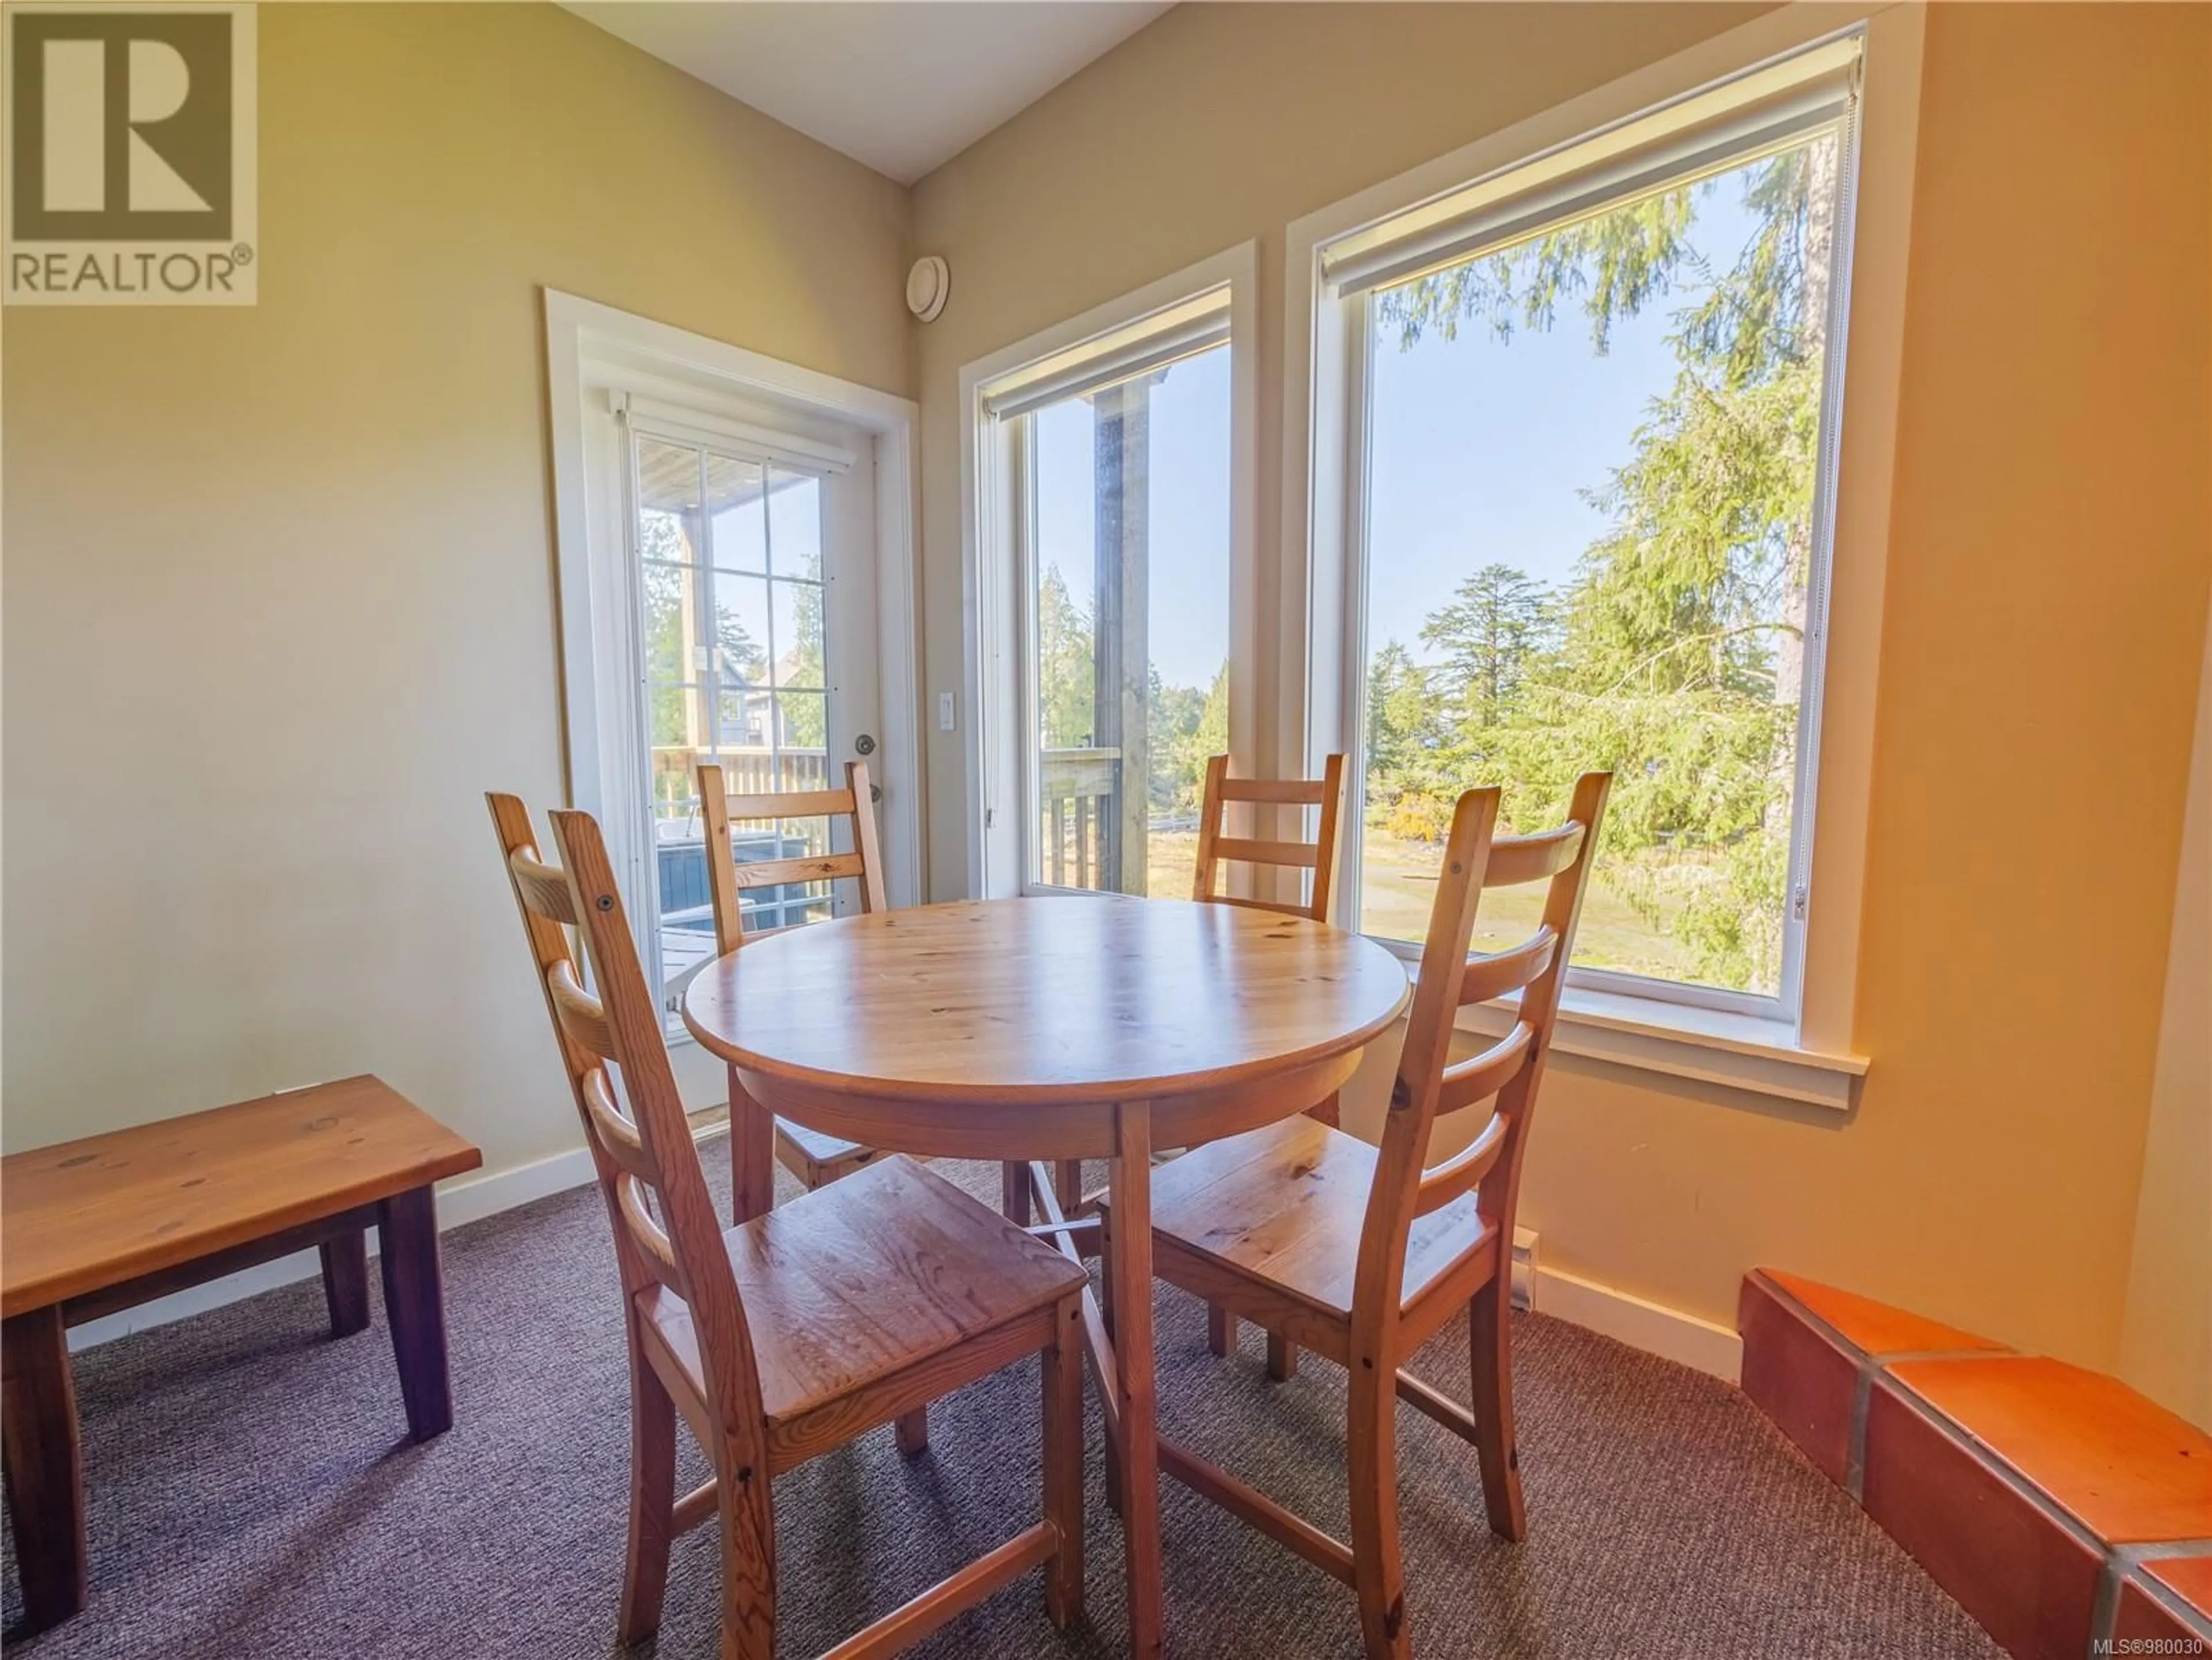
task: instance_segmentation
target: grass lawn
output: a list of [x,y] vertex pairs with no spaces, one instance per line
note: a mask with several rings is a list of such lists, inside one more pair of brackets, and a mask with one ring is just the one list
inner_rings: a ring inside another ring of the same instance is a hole
[[[1442,860],[1442,845],[1401,840],[1370,828],[1363,835],[1363,926],[1364,932],[1388,938],[1417,941],[1425,935]],[[1656,930],[1608,888],[1601,873],[1585,897],[1574,959],[1583,965],[1641,974],[1686,977],[1693,971],[1689,958],[1672,940]],[[1495,950],[1528,938],[1540,919],[1544,890],[1541,884],[1486,892],[1479,907],[1474,944],[1477,950]]]
[[[1369,828],[1363,838],[1364,898],[1363,930],[1380,937],[1418,942],[1425,933],[1442,860],[1441,844],[1406,841]],[[1577,939],[1577,962],[1587,966],[1685,979],[1693,972],[1689,958],[1674,942],[1652,927],[1608,888],[1601,874],[1585,900]],[[1486,893],[1478,913],[1474,947],[1492,951],[1516,943],[1532,933],[1540,917],[1544,889],[1539,885]],[[1191,893],[1196,863],[1196,832],[1152,831],[1147,837],[1147,892],[1156,897],[1185,898]]]

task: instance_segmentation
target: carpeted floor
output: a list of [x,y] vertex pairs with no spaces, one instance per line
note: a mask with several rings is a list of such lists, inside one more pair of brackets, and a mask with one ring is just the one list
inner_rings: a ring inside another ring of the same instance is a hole
[[[595,1193],[585,1189],[448,1234],[444,1247],[458,1424],[432,1444],[407,1445],[385,1329],[329,1341],[319,1284],[309,1281],[86,1353],[76,1364],[90,1493],[93,1596],[85,1614],[11,1651],[30,1660],[347,1660],[350,1656],[592,1657],[617,1653],[612,1634],[623,1528],[627,1397],[605,1219]],[[1401,1492],[1415,1651],[1433,1657],[1992,1657],[1995,1645],[1877,1529],[1728,1386],[1566,1324],[1529,1315],[1516,1324],[1517,1390],[1530,1538],[1511,1548],[1486,1530],[1474,1452],[1419,1414],[1400,1414]],[[907,1463],[884,1428],[780,1481],[781,1655],[811,1656],[1026,1523],[1036,1512],[1036,1378],[1030,1365],[939,1404],[930,1454]],[[1293,1383],[1269,1385],[1253,1329],[1230,1361],[1207,1356],[1200,1305],[1163,1288],[1158,1349],[1164,1427],[1343,1537],[1342,1373],[1310,1357]],[[1170,1481],[1164,1508],[1169,1649],[1181,1656],[1344,1657],[1359,1652],[1350,1592]],[[1115,1656],[1124,1642],[1119,1528],[1103,1504],[1093,1412],[1086,1623],[1064,1638],[1046,1623],[1034,1574],[914,1651],[930,1657]],[[678,1543],[659,1657],[715,1653],[717,1568],[710,1528]],[[1465,1400],[1464,1327],[1455,1325],[1425,1348],[1413,1369]],[[978,1194],[995,1194],[996,1171],[945,1165]],[[6,1559],[6,1618],[20,1614],[11,1540]],[[708,1169],[726,1192],[726,1164],[710,1143]]]

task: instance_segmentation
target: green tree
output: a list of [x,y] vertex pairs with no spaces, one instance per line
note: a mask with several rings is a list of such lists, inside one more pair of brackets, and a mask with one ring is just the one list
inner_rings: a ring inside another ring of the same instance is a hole
[[1549,612],[1545,587],[1513,566],[1492,562],[1461,581],[1452,602],[1430,616],[1421,627],[1421,642],[1443,654],[1449,682],[1458,687],[1465,717],[1484,726],[1504,714],[1517,696],[1533,659],[1545,643]]
[[1091,743],[1095,708],[1094,629],[1090,614],[1072,598],[1058,566],[1048,563],[1040,579],[1038,591],[1038,704],[1042,747],[1048,749],[1086,747]]
[[1407,349],[1431,330],[1449,338],[1466,322],[1509,341],[1517,328],[1551,329],[1565,307],[1578,305],[1602,354],[1616,323],[1679,289],[1689,301],[1674,315],[1674,380],[1635,433],[1632,456],[1591,498],[1611,520],[1556,601],[1556,647],[1511,654],[1504,595],[1475,597],[1480,571],[1424,626],[1424,641],[1444,648],[1461,718],[1440,760],[1444,788],[1486,779],[1504,784],[1507,821],[1523,826],[1556,813],[1582,767],[1610,763],[1617,772],[1600,874],[1627,902],[1691,950],[1702,976],[1733,986],[1775,986],[1786,896],[1787,827],[1800,693],[1838,152],[1831,135],[1728,174],[1741,190],[1754,229],[1731,261],[1717,265],[1694,238],[1698,198],[1723,181],[1672,190],[1384,293],[1379,312]]

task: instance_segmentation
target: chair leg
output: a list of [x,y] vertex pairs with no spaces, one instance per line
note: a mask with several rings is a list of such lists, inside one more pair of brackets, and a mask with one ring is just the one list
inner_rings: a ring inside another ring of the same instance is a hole
[[1084,1596],[1084,1482],[1082,1305],[1079,1297],[1066,1299],[1056,1310],[1055,1339],[1042,1355],[1043,1396],[1042,1447],[1044,1514],[1058,1533],[1058,1545],[1044,1572],[1047,1612],[1054,1626],[1063,1629],[1081,1617]]
[[675,1407],[665,1386],[632,1343],[630,1349],[632,1434],[629,1530],[618,1620],[618,1641],[627,1646],[652,1639],[660,1626],[669,1565],[674,1515],[674,1484],[677,1444]]
[[1279,1383],[1288,1381],[1296,1375],[1297,1351],[1294,1342],[1271,1331],[1267,1336],[1267,1372],[1271,1380]]
[[1397,1516],[1395,1466],[1395,1377],[1391,1370],[1357,1355],[1352,1370],[1347,1435],[1353,1574],[1365,1651],[1370,1660],[1410,1660],[1410,1641],[1405,1621],[1403,1570]]
[[1027,1226],[1031,1221],[1031,1177],[1029,1164],[1024,1162],[1006,1161],[1002,1164],[1002,1214],[1019,1225]]
[[929,1444],[927,1409],[925,1406],[901,1416],[896,1420],[895,1432],[896,1445],[901,1454],[911,1459],[927,1450]]
[[[1100,1274],[1097,1290],[1102,1323],[1109,1340],[1115,1335],[1115,1310],[1112,1290],[1110,1228],[1103,1221],[1099,1235],[1100,1261],[1105,1268]],[[1109,1510],[1118,1516],[1123,1509],[1118,1458],[1115,1456],[1110,1438],[1104,1462],[1104,1495]]]
[[716,1457],[722,1586],[722,1623],[720,1660],[774,1660],[776,1599],[775,1535],[768,1470],[738,1465],[734,1450],[725,1446]]
[[1216,1357],[1226,1357],[1235,1348],[1237,1323],[1237,1318],[1218,1306],[1208,1304],[1207,1344],[1210,1353]]
[[1476,1442],[1488,1519],[1495,1534],[1517,1542],[1526,1536],[1527,1523],[1514,1429],[1510,1373],[1510,1332],[1508,1298],[1509,1276],[1501,1271],[1474,1296],[1469,1312],[1472,1408],[1477,1431]]

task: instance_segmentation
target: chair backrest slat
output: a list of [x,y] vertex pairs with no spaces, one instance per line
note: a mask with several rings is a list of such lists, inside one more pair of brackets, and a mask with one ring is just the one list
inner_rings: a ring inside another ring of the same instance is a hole
[[1438,1080],[1436,1116],[1443,1116],[1488,1099],[1498,1093],[1530,1061],[1535,1033],[1527,1021],[1516,1021],[1506,1035],[1478,1055],[1444,1067]]
[[[1320,921],[1328,921],[1338,858],[1343,788],[1344,756],[1328,756],[1321,780],[1239,780],[1228,777],[1229,757],[1218,754],[1208,759],[1201,805],[1193,898],[1201,903],[1230,903]],[[1316,840],[1310,843],[1268,836],[1232,836],[1224,832],[1224,809],[1232,801],[1267,807],[1319,807]],[[1220,892],[1220,866],[1230,861],[1311,872],[1310,881],[1304,900],[1232,899]]]
[[[848,879],[857,880],[861,910],[870,913],[888,909],[871,778],[865,763],[848,762],[843,789],[737,794],[728,793],[720,765],[702,761],[696,770],[706,844],[709,891],[719,952],[727,953],[772,930],[746,930],[742,917],[741,894],[753,889]],[[853,847],[850,851],[740,863],[736,860],[730,827],[735,823],[811,818],[849,818]]]
[[[659,1003],[647,984],[599,827],[587,813],[560,811],[550,814],[559,865],[542,860],[526,807],[514,796],[490,796],[493,818],[609,1214],[626,1301],[658,1286],[681,1298],[690,1317],[709,1400],[750,1469],[764,1485],[769,1467],[757,1368],[734,1275],[667,1055]],[[594,989],[585,990],[549,887],[554,875],[564,885]],[[614,1093],[618,1076],[627,1113]]]
[[1558,939],[1547,924],[1540,924],[1536,933],[1525,941],[1497,952],[1469,957],[1461,988],[1461,1006],[1488,1000],[1525,988],[1550,967],[1557,951]]
[[[1454,812],[1362,1232],[1353,1295],[1354,1348],[1364,1356],[1393,1353],[1391,1333],[1401,1310],[1404,1265],[1412,1222],[1469,1191],[1476,1191],[1478,1211],[1500,1239],[1510,1240],[1534,1100],[1548,1055],[1559,1003],[1611,781],[1609,773],[1590,773],[1575,785],[1565,824],[1539,835],[1504,838],[1494,835],[1501,793],[1493,787],[1462,794]],[[1487,887],[1540,879],[1549,880],[1540,925],[1530,939],[1501,952],[1471,957],[1469,951],[1480,894]],[[1522,991],[1517,1020],[1507,1035],[1475,1056],[1455,1064],[1449,1059],[1455,1016],[1462,1004],[1517,988]],[[1497,1111],[1468,1148],[1430,1170],[1426,1155],[1437,1116],[1492,1099]]]
[[1417,1217],[1428,1215],[1474,1189],[1504,1152],[1506,1122],[1494,1116],[1468,1146],[1443,1163],[1425,1171],[1417,1189],[1414,1213]]
[[576,922],[564,873],[520,853],[509,857],[509,870],[521,902],[527,913],[562,925],[574,926]]
[[615,1037],[600,1000],[584,991],[574,977],[573,970],[564,967],[549,976],[548,988],[556,1021],[566,1037],[599,1061],[615,1059]]
[[604,1067],[595,1067],[581,1080],[581,1093],[590,1125],[608,1158],[624,1172],[650,1184],[658,1181],[659,1171],[635,1125],[619,1109],[614,1099]]
[[1325,802],[1328,788],[1327,780],[1249,780],[1224,777],[1220,787],[1220,799],[1224,801],[1238,801],[1267,805],[1320,806]]
[[732,876],[738,891],[861,876],[866,867],[859,854],[835,854],[824,855],[808,855],[735,865]]
[[1518,885],[1553,878],[1572,866],[1580,853],[1584,836],[1583,826],[1571,823],[1552,830],[1525,836],[1494,838],[1481,885],[1486,890]]
[[1295,867],[1310,870],[1316,868],[1319,851],[1313,844],[1280,841],[1221,837],[1215,842],[1214,853],[1217,859]]
[[616,1198],[622,1219],[648,1272],[659,1284],[688,1300],[688,1291],[671,1238],[652,1211],[648,1198],[649,1187],[643,1178],[626,1172],[616,1183]]

